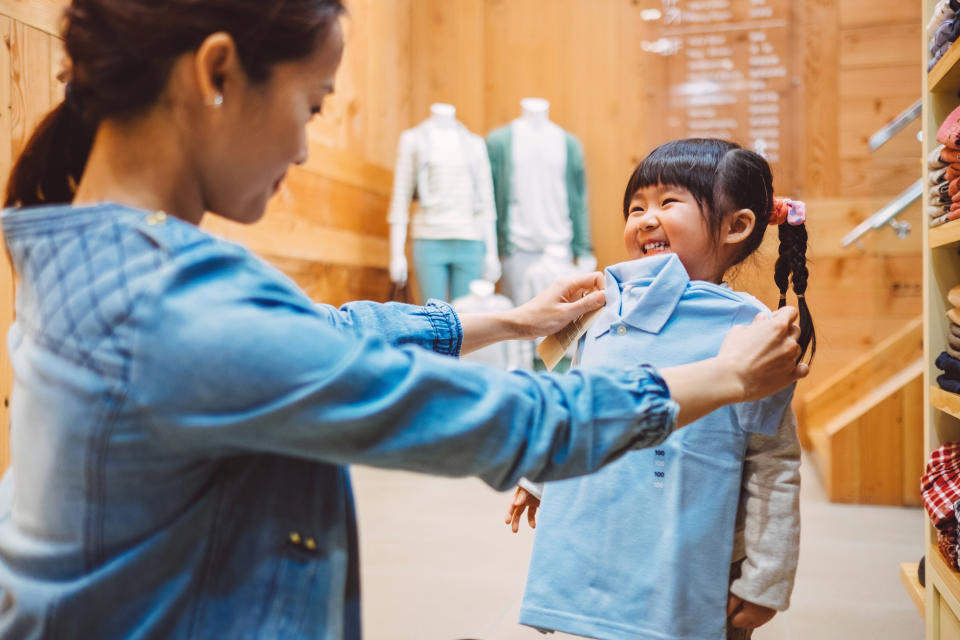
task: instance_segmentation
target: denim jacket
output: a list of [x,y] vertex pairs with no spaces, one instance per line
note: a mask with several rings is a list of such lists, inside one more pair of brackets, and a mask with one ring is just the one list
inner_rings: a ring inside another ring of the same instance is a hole
[[477,475],[495,488],[510,488],[523,473],[534,479],[553,479],[590,472],[631,448],[659,443],[672,432],[677,409],[660,377],[649,367],[560,375],[507,374],[479,364],[457,361],[463,332],[456,314],[442,302],[423,307],[355,302],[340,309],[314,304],[288,279],[245,250],[171,217],[110,204],[82,207],[59,206],[5,211],[2,217],[7,246],[19,276],[15,322],[7,339],[15,376],[11,413],[12,466],[0,486],[0,638],[286,638],[355,639],[360,637],[357,537],[347,464],[355,463],[450,475]]

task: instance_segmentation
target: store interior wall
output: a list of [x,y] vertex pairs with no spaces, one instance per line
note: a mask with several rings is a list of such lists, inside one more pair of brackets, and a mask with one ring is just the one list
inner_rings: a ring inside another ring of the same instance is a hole
[[[431,102],[455,104],[459,120],[481,136],[519,115],[521,97],[538,96],[551,101],[551,119],[580,138],[585,148],[594,244],[601,267],[624,259],[620,199],[629,171],[663,136],[656,96],[669,88],[662,57],[643,51],[639,43],[653,33],[640,14],[653,0],[349,0],[346,53],[334,97],[310,127],[310,161],[291,172],[263,222],[250,228],[210,219],[206,226],[249,245],[296,279],[314,299],[335,304],[358,298],[384,300],[389,294],[387,209],[399,133],[425,119]],[[795,79],[789,99],[796,102],[795,122],[789,124],[797,161],[793,175],[774,177],[779,194],[806,199],[810,210],[811,283],[808,298],[818,324],[820,349],[807,389],[864,353],[920,313],[920,218],[917,206],[904,218],[914,223],[914,232],[903,241],[886,228],[865,238],[861,247],[840,248],[840,237],[920,176],[919,124],[912,125],[877,153],[868,152],[867,137],[920,96],[919,8],[898,0],[808,0],[792,4]],[[36,123],[63,95],[56,77],[63,65],[56,19],[66,0],[0,0],[0,175],[5,184],[10,165]],[[771,279],[776,235],[770,232],[761,258],[741,270],[736,282],[773,306],[777,295]],[[4,260],[0,269],[0,330],[4,334],[13,317],[13,279]],[[11,375],[5,348],[0,360],[0,424],[6,421]],[[6,465],[6,446],[0,437],[0,465]]]

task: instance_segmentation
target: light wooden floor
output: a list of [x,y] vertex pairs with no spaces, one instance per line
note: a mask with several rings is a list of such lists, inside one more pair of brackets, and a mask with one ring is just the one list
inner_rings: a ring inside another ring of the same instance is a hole
[[[451,480],[361,468],[353,469],[360,521],[365,640],[453,640],[466,637],[482,640],[560,640],[564,635],[545,636],[516,623],[532,539],[529,529],[513,536],[502,522],[508,495],[495,493],[477,480]],[[897,573],[900,561],[918,561],[922,551],[922,510],[834,505],[827,503],[809,461],[804,462],[802,505],[803,526],[801,560],[791,609],[755,632],[754,640],[922,640],[923,622],[902,587]]]

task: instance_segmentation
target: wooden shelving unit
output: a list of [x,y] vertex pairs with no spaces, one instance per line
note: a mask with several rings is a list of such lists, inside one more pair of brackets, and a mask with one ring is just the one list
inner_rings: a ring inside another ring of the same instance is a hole
[[960,41],[954,43],[948,51],[929,73],[929,90],[942,93],[955,92],[960,88]]
[[[945,314],[948,308],[947,293],[953,286],[960,284],[960,220],[930,229],[924,220],[923,230],[924,308],[924,446],[926,455],[945,442],[960,441],[960,395],[947,392],[937,387],[936,378],[940,372],[934,364],[937,355],[944,350],[950,323]],[[926,560],[926,587],[924,595],[924,615],[926,622],[926,640],[960,640],[960,574],[949,567],[938,551],[935,528],[925,521],[924,540]],[[925,158],[938,144],[935,138],[940,124],[960,103],[960,42],[957,42],[929,73],[923,73],[923,141]],[[910,578],[910,569],[901,566],[901,579],[912,598],[916,597],[916,586]],[[937,0],[923,0],[923,20],[924,26],[932,14]],[[929,57],[926,33],[922,30],[925,69]],[[924,159],[923,175],[926,186],[929,172]],[[929,193],[924,191],[924,210],[929,204]]]
[[929,230],[929,248],[935,248],[952,245],[960,241],[960,220],[955,220]]
[[930,405],[934,408],[953,417],[960,419],[960,395],[943,390],[938,386],[934,385],[930,387]]
[[924,604],[925,594],[924,588],[920,584],[917,572],[919,563],[915,563],[906,562],[900,564],[900,577],[905,589],[922,617],[924,615],[925,603]]

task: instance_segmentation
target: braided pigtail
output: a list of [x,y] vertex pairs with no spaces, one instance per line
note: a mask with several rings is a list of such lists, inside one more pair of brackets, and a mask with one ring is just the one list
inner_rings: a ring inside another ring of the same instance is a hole
[[[778,308],[786,305],[786,297],[790,282],[797,297],[797,304],[799,315],[800,335],[798,341],[802,351],[800,357],[801,361],[809,348],[811,362],[816,352],[816,338],[814,324],[805,296],[809,275],[806,256],[807,244],[807,232],[803,220],[805,216],[805,207],[800,203],[776,199],[774,219],[780,221],[778,227],[780,244],[778,257],[775,267],[774,279],[780,293],[780,298]],[[797,216],[793,214],[794,208],[803,212]]]

